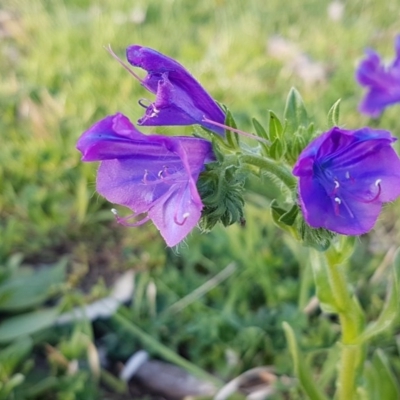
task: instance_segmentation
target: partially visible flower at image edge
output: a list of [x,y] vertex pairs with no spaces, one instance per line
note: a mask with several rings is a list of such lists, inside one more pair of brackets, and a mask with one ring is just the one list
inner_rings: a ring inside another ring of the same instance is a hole
[[[122,218],[117,215],[118,222],[128,226],[138,226],[150,220],[154,223],[170,248],[181,242],[198,223],[203,205],[196,187],[196,181],[205,164],[214,160],[211,143],[201,138],[185,137],[168,137],[160,135],[145,135],[138,131],[125,115],[118,113],[102,119],[82,134],[77,143],[77,148],[82,154],[82,161],[101,161],[97,176],[96,190],[110,202],[128,207],[133,211],[132,215]],[[141,215],[145,215],[141,220],[137,220]]]
[[390,65],[386,66],[382,63],[380,56],[373,50],[369,48],[366,52],[366,57],[362,61],[356,71],[356,78],[360,85],[366,87],[367,91],[359,107],[359,111],[374,118],[379,117],[386,107],[400,102],[400,34],[395,38],[395,49],[396,55],[394,60]]
[[203,121],[204,118],[222,124],[225,120],[225,114],[217,103],[187,70],[175,60],[160,53],[153,49],[137,45],[130,45],[126,51],[127,60],[131,65],[147,70],[147,75],[140,83],[149,91],[156,95],[155,101],[148,105],[140,104],[146,108],[144,116],[138,121],[139,125],[147,126],[190,125],[198,124],[220,135],[224,135],[224,129]]
[[391,145],[395,140],[388,131],[373,129],[367,127],[352,131],[334,127],[311,142],[301,153],[293,169],[293,174],[299,177],[299,201],[305,220],[313,228],[324,228],[344,235],[358,235],[368,232],[374,226],[382,208],[382,203],[395,200],[400,194],[400,160]]

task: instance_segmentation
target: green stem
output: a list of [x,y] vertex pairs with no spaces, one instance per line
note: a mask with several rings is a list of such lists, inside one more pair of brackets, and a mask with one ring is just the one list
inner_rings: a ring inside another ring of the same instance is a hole
[[355,398],[356,390],[356,378],[359,360],[360,361],[361,345],[357,344],[358,345],[343,345],[341,352],[341,359],[338,380],[338,400],[352,400]]
[[334,295],[342,330],[342,344],[349,345],[356,343],[360,332],[359,333],[360,322],[354,301],[351,297],[349,292],[344,274],[340,266],[336,264],[332,264],[329,259],[327,263],[329,271],[330,284]]
[[140,340],[143,344],[162,357],[176,365],[181,367],[198,378],[213,383],[218,388],[223,387],[223,382],[203,370],[182,357],[162,344],[135,325],[119,312],[114,314],[112,318],[125,328],[129,332]]
[[286,186],[291,190],[296,187],[297,181],[290,170],[287,166],[274,160],[268,158],[255,155],[246,154],[241,156],[240,158],[243,163],[258,167],[262,170],[272,174],[282,182]]
[[339,264],[334,262],[334,258],[327,251],[326,257],[331,290],[335,300],[335,306],[339,316],[342,333],[341,342],[342,342],[341,355],[341,359],[337,386],[338,394],[337,396],[338,400],[351,400],[355,398],[356,388],[356,379],[359,367],[362,361],[363,347],[359,340],[363,324],[363,315],[355,299],[353,299],[349,291],[344,272]]

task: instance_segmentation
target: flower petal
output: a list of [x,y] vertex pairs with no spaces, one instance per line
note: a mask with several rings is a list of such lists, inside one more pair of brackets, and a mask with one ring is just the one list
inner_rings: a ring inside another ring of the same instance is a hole
[[361,235],[371,230],[375,223],[381,210],[381,202],[369,203],[363,203],[354,201],[348,204],[342,199],[340,205],[335,199],[335,197],[329,196],[325,189],[317,180],[312,177],[303,177],[300,181],[299,185],[300,203],[304,217],[308,224],[315,228],[324,228],[341,234],[350,235]]
[[146,112],[144,117],[139,120],[139,124],[144,125],[180,125],[199,124],[222,135],[225,133],[223,129],[207,123],[202,122],[204,118],[223,124],[225,119],[223,111],[213,99],[183,66],[172,59],[152,49],[136,45],[132,45],[127,48],[127,60],[134,66],[142,68],[148,72],[147,76],[143,81],[143,85],[150,91],[156,95],[156,100],[149,108]]
[[310,226],[317,228],[321,227],[339,233],[351,235],[357,235],[368,232],[376,222],[383,202],[391,201],[400,196],[400,159],[391,146],[395,140],[388,131],[371,129],[367,127],[354,131],[346,130],[335,127],[310,143],[300,155],[294,167],[293,172],[299,179],[299,200],[305,219]]
[[360,111],[372,117],[378,117],[387,106],[395,103],[400,102],[400,34],[396,39],[395,46],[396,56],[392,64],[386,67],[382,62],[378,54],[372,50],[368,50],[366,58],[361,62],[356,72],[356,78],[360,85],[365,86],[368,90],[359,107]]
[[[203,205],[196,187],[196,181],[206,162],[211,162],[214,158],[211,143],[203,139],[190,137],[168,137],[160,135],[143,135],[120,113],[106,118],[93,125],[79,140],[77,146],[82,153],[84,161],[102,160],[97,177],[97,191],[109,201],[128,207],[134,212],[134,217],[147,212],[147,216],[135,224],[140,224],[151,218],[169,246],[173,246],[183,240],[199,221]],[[125,223],[127,218],[119,218],[120,222]]]

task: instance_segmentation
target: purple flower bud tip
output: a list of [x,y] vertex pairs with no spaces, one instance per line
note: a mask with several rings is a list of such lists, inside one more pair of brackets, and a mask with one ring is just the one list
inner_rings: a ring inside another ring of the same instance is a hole
[[359,107],[361,112],[374,118],[379,117],[380,115],[387,106],[400,102],[400,35],[396,37],[395,48],[396,55],[394,61],[389,66],[385,66],[382,62],[379,55],[374,50],[367,50],[365,59],[361,62],[356,72],[356,78],[359,84],[367,88],[367,92]]
[[[80,137],[76,146],[82,154],[82,161],[101,161],[97,176],[97,191],[110,202],[128,207],[134,212],[131,216],[124,218],[119,217],[117,211],[113,211],[120,223],[129,226],[137,226],[150,220],[156,225],[168,246],[174,246],[183,240],[196,225],[200,218],[203,205],[196,187],[197,179],[205,164],[214,159],[211,144],[204,139],[189,137],[169,137],[158,135],[145,135],[136,129],[126,116],[119,114],[107,117],[95,124]],[[143,215],[144,219],[137,219]],[[130,220],[137,221],[130,224]]]
[[382,208],[382,203],[394,200],[400,195],[400,159],[391,146],[395,140],[388,131],[373,129],[367,127],[353,131],[334,127],[311,142],[301,153],[293,169],[293,174],[299,177],[299,198],[301,207],[305,220],[313,228],[324,228],[344,235],[358,235],[368,232],[374,225]]
[[223,124],[225,119],[225,115],[221,108],[216,102],[182,65],[170,58],[152,49],[136,45],[127,47],[126,53],[128,62],[132,65],[146,70],[147,74],[142,83],[145,88],[156,95],[155,101],[146,107],[145,115],[138,121],[139,125],[149,126],[172,125],[188,125],[199,124],[223,136],[224,130],[218,126],[204,122],[204,118]]

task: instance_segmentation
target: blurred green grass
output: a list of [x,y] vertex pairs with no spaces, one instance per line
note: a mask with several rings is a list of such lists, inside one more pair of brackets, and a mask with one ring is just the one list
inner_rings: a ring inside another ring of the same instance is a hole
[[[344,3],[343,17],[336,21],[328,16],[329,1],[304,0],[283,6],[280,0],[227,1],[153,0],[90,1],[72,0],[3,0],[0,6],[0,126],[1,138],[0,161],[0,263],[5,265],[12,255],[20,253],[26,263],[56,262],[65,255],[78,270],[76,287],[88,289],[102,276],[107,281],[112,279],[112,272],[134,267],[141,272],[142,292],[138,292],[131,310],[133,316],[150,334],[202,367],[228,378],[256,365],[273,363],[281,373],[291,374],[280,325],[283,320],[292,321],[299,333],[304,332],[302,345],[312,354],[330,346],[336,339],[335,323],[325,319],[307,319],[301,311],[312,292],[310,278],[293,256],[290,246],[272,226],[265,202],[262,209],[248,204],[246,229],[235,226],[225,230],[219,228],[207,236],[195,231],[178,250],[168,251],[153,226],[129,229],[115,223],[108,204],[95,193],[96,166],[82,163],[75,147],[76,140],[91,124],[107,115],[120,111],[136,121],[143,111],[137,103],[138,98],[151,96],[102,48],[109,44],[123,59],[125,47],[135,43],[155,48],[183,63],[217,100],[228,105],[243,129],[250,129],[251,116],[262,122],[266,110],[283,111],[286,94],[291,86],[297,86],[319,130],[327,128],[326,115],[331,105],[341,97],[341,123],[350,128],[368,124],[368,120],[356,111],[362,92],[354,80],[354,71],[366,47],[372,46],[389,59],[393,54],[393,39],[400,30],[398,1],[351,0]],[[353,264],[354,271],[364,268],[364,277],[354,274],[354,283],[362,293],[368,293],[368,280],[384,252],[399,241],[398,225],[389,211],[377,227],[378,234],[362,241]],[[239,271],[200,301],[193,303],[177,316],[161,312],[217,273],[232,260],[237,262]],[[319,64],[324,78],[308,81],[294,64],[293,57],[272,53],[271,46],[278,37],[308,60],[305,68]],[[393,107],[385,115],[381,125],[399,137],[398,109]],[[374,288],[373,302],[367,297],[361,297],[371,317],[379,309],[385,287]],[[157,288],[157,314],[152,316],[144,288],[153,281]],[[115,344],[115,353],[127,357],[139,344]],[[156,132],[190,133],[190,128],[157,128]],[[225,361],[230,348],[240,361],[230,367]],[[387,347],[395,354],[394,343],[387,337]]]

